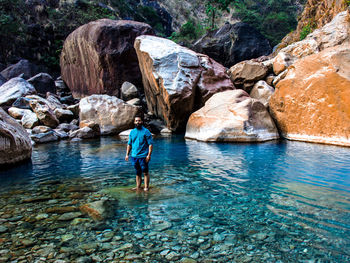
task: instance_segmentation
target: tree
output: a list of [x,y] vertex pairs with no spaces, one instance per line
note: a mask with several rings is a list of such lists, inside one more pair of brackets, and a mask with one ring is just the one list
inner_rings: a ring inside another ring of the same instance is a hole
[[212,31],[215,27],[215,20],[217,13],[218,10],[230,12],[228,7],[231,2],[234,2],[231,0],[207,0],[205,5],[206,9],[206,13],[209,19],[209,26]]

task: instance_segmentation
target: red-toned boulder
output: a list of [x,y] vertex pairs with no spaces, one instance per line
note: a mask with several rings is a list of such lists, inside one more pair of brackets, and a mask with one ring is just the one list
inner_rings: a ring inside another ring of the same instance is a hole
[[137,57],[133,44],[136,37],[145,34],[153,34],[153,30],[148,24],[132,21],[127,21],[121,20],[117,21],[108,19],[102,19],[83,25],[70,34],[65,41],[61,55],[60,61],[62,78],[67,84],[75,98],[80,98],[94,94],[106,94],[120,97],[120,89],[125,80],[134,84],[138,87],[142,87],[142,79]]
[[164,120],[168,128],[172,131],[178,131],[184,129],[191,113],[204,105],[205,101],[209,99],[212,95],[218,92],[235,88],[229,77],[226,73],[226,68],[205,55],[199,54],[191,50],[178,45],[170,40],[152,36],[139,36],[135,42],[135,47],[138,57],[142,74],[145,93],[149,111],[153,113]]

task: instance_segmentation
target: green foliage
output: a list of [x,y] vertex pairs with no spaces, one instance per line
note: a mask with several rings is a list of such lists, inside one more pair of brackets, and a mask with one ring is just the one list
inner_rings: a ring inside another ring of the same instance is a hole
[[350,0],[346,0],[345,2],[349,7],[350,5]]
[[154,8],[149,6],[145,6],[139,5],[137,8],[136,17],[135,15],[135,20],[147,23],[152,26],[153,29],[161,36],[165,36],[165,28],[163,28],[162,24],[162,20],[160,16],[159,16]]
[[206,12],[209,22],[208,20],[209,27],[208,29],[212,30],[216,28],[215,20],[218,14],[218,11],[225,11],[229,12],[228,5],[229,7],[230,2],[233,2],[230,0],[207,0],[205,4]]
[[310,34],[313,30],[309,22],[307,25],[303,27],[300,33],[300,40],[301,40],[305,39],[308,34]]
[[232,0],[236,16],[244,22],[254,27],[268,39],[273,46],[279,43],[282,38],[288,33],[295,29],[297,24],[297,10],[293,0]]
[[170,39],[177,43],[182,42],[186,45],[187,42],[187,44],[192,42],[192,41],[197,39],[205,33],[204,29],[200,24],[196,24],[194,20],[190,20],[183,24],[180,29],[179,32],[173,32],[171,36],[168,38]]

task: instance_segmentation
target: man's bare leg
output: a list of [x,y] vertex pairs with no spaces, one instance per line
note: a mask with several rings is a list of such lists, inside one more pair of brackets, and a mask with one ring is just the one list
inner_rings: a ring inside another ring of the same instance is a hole
[[150,178],[149,173],[144,173],[144,191],[148,191],[149,190],[149,186]]
[[141,183],[142,179],[140,174],[140,176],[138,175],[136,175],[136,188],[133,189],[137,190],[141,189]]

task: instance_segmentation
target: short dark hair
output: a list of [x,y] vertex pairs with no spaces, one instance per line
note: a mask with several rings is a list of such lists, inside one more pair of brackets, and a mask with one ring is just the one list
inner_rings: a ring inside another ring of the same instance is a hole
[[143,121],[143,114],[137,114],[134,118],[134,119],[139,118]]

